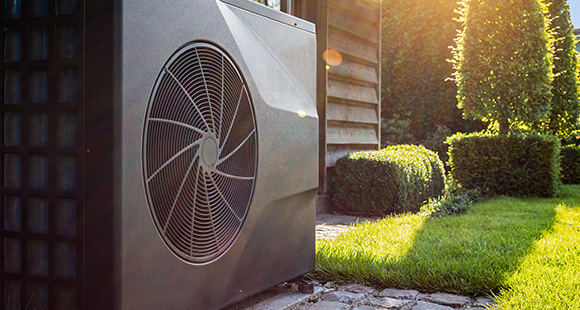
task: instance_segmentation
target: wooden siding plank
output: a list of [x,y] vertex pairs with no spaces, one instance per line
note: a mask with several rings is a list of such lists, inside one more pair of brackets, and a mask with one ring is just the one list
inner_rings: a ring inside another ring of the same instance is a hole
[[328,119],[327,126],[327,144],[339,144],[346,145],[344,144],[355,145],[359,144],[374,145],[379,145],[376,125],[360,124],[352,124],[332,121]]
[[370,62],[378,65],[378,58],[377,54],[378,44],[374,44],[367,41],[358,39],[341,32],[334,30],[336,29],[329,28],[328,33],[328,48],[330,48],[340,52],[340,53],[356,57]]
[[356,80],[374,84],[378,84],[379,80],[376,66],[363,64],[350,60],[343,58],[342,63],[336,66],[330,66],[328,73],[334,75]]
[[356,14],[373,21],[379,22],[380,13],[379,9],[380,5],[377,1],[373,0],[332,0],[328,2],[332,5],[339,6],[349,10]]
[[333,97],[333,98],[350,100],[354,101],[374,104],[378,104],[379,100],[376,86],[371,86],[359,85],[338,80],[328,78],[327,91],[328,97]]
[[348,32],[361,38],[376,43],[380,42],[378,36],[379,30],[376,24],[371,23],[349,13],[349,12],[337,7],[329,7],[329,25],[342,30]]
[[328,151],[326,155],[326,168],[330,168],[335,166],[336,160],[344,156],[349,153],[360,152],[358,151],[377,150],[377,146],[371,145],[346,146],[340,145],[332,145],[328,147]]
[[367,124],[378,124],[379,120],[376,105],[359,104],[355,104],[346,102],[334,101],[328,101],[327,108],[327,120],[346,122],[366,123]]

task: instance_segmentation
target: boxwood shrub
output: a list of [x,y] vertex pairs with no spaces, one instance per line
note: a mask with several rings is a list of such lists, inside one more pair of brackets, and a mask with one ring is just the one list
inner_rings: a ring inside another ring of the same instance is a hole
[[562,148],[561,152],[562,178],[562,182],[565,184],[580,184],[580,145],[567,145]]
[[380,215],[413,211],[419,211],[422,203],[430,198],[442,195],[444,187],[444,167],[437,154],[422,146],[408,145],[393,145],[377,151],[368,151],[353,153],[337,160],[331,180],[333,191],[333,205],[337,211],[357,214]]
[[560,182],[559,176],[560,172],[560,142],[557,137],[545,135],[495,135],[479,133],[465,134],[458,133],[448,139],[449,149],[449,163],[451,176],[462,187],[469,189],[481,189],[484,193],[493,195],[530,196],[550,197],[554,195]]

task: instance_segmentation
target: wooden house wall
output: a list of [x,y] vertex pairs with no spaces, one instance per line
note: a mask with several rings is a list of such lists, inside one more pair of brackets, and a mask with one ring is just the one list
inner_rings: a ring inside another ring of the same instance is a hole
[[[328,189],[328,175],[338,158],[348,153],[363,150],[376,149],[380,147],[380,75],[381,2],[377,0],[320,0],[307,2],[312,6],[314,2],[317,7],[303,8],[304,13],[312,15],[302,17],[317,23],[318,49],[318,96],[317,100],[320,122],[320,192],[325,193]],[[327,64],[323,56],[327,49],[338,51],[342,57],[342,61],[339,65]]]

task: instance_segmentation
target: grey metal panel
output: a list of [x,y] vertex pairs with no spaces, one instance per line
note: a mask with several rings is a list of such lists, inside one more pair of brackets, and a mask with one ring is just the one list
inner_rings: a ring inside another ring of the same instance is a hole
[[282,12],[271,9],[263,5],[258,4],[247,0],[221,0],[221,1],[248,11],[250,11],[272,19],[286,24],[292,26],[297,27],[310,32],[315,32],[315,25],[302,19],[293,16]]
[[[308,272],[314,268],[314,202],[317,185],[318,120],[315,103],[315,37],[313,33],[247,10],[245,5],[231,5],[221,1],[145,0],[127,0],[122,3],[121,63],[117,73],[122,87],[118,104],[121,135],[120,150],[121,158],[116,169],[120,170],[118,193],[122,210],[118,227],[120,259],[117,263],[120,275],[120,309],[216,309],[254,293]],[[193,265],[178,258],[166,247],[155,228],[147,207],[141,165],[141,143],[147,102],[156,78],[166,61],[180,46],[194,40],[209,41],[222,47],[238,65],[249,86],[255,109],[259,141],[258,173],[253,201],[246,221],[238,238],[228,252],[216,261],[206,265]]]

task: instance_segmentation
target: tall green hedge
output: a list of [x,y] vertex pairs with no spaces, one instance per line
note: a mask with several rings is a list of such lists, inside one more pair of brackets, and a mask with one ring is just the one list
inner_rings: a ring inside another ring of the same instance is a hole
[[562,167],[562,182],[565,184],[580,184],[580,146],[576,145],[567,145],[562,148],[561,153],[562,157],[561,161]]
[[451,177],[461,186],[468,189],[481,189],[485,192],[492,194],[520,196],[554,196],[560,181],[560,141],[556,136],[538,135],[495,135],[479,133],[472,134],[456,134],[448,139],[449,146],[449,162]]
[[[387,121],[395,119],[409,121],[409,132],[415,141],[424,141],[436,130],[437,126],[446,126],[453,132],[470,130],[471,121],[464,121],[457,106],[455,82],[448,80],[453,71],[452,64],[446,61],[452,57],[450,48],[454,43],[454,38],[461,25],[456,20],[457,0],[383,0],[382,21],[382,117]],[[404,143],[412,143],[411,138]]]
[[444,173],[443,164],[436,154],[422,146],[406,145],[394,145],[378,151],[368,151],[354,153],[339,159],[336,163],[334,173],[331,178],[333,193],[333,204],[338,211],[350,213],[380,215],[400,212],[419,211],[422,203],[430,198],[442,195],[444,188]]

